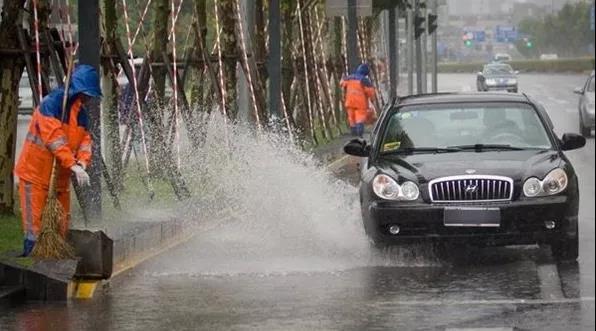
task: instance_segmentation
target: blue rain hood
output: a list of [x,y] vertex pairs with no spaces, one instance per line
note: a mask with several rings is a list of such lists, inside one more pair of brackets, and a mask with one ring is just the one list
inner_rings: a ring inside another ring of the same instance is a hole
[[369,73],[369,68],[367,64],[364,63],[359,65],[356,71],[356,75],[365,76],[367,76]]
[[[94,67],[84,64],[76,66],[72,74],[70,82],[70,87],[68,91],[67,109],[69,109],[77,94],[84,94],[93,97],[102,97],[98,74]],[[68,123],[69,119],[70,111],[67,112],[63,118],[62,113],[62,102],[64,94],[64,87],[53,89],[43,100],[40,109],[41,113],[45,116],[50,116]],[[78,121],[80,126],[87,128],[89,123],[87,110],[84,107],[79,114]]]
[[77,66],[74,71],[71,77],[69,92],[69,100],[73,96],[80,93],[93,97],[102,97],[98,73],[93,66],[83,64]]
[[354,74],[350,75],[345,79],[350,80],[356,80],[361,82],[364,86],[369,87],[373,87],[372,83],[368,77],[369,71],[369,66],[365,63],[361,63],[357,68]]

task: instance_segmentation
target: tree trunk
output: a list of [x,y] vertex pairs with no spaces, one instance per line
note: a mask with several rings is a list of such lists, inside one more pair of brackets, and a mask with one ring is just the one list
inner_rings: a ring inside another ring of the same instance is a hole
[[290,117],[293,127],[295,127],[294,119],[292,115],[291,102],[291,87],[294,76],[292,52],[292,45],[294,44],[293,35],[293,26],[292,13],[295,7],[294,1],[290,0],[286,0],[282,2],[281,11],[283,23],[282,34],[282,91],[285,104],[288,109],[288,116]]
[[[19,81],[23,71],[24,63],[23,57],[19,55],[10,56],[4,55],[0,57],[0,214],[9,213],[14,213],[14,182],[12,173],[15,160],[18,102],[18,91]],[[20,14],[25,2],[24,0],[4,0],[2,11],[2,20],[0,23],[0,44],[4,48],[19,48],[16,28],[20,23],[21,16]]]
[[[266,45],[265,24],[266,11],[262,0],[254,0],[256,9],[255,14],[255,30],[251,33],[254,37],[254,57],[256,65],[255,69],[256,73],[255,83],[256,97],[258,105],[257,107],[262,124],[266,124],[269,114],[266,110],[266,97],[267,85],[266,83],[268,75],[266,65],[267,49]],[[248,27],[249,30],[252,27]]]
[[[104,154],[107,158],[106,162],[111,172],[114,185],[118,190],[121,186],[122,160],[122,149],[120,143],[120,138],[118,114],[118,99],[119,93],[118,88],[118,84],[113,71],[114,65],[110,59],[104,59],[102,65],[102,88],[103,92],[102,105],[102,111],[104,127],[103,134],[104,132],[106,142],[105,146],[106,150]],[[116,54],[115,48],[115,44],[117,40],[116,32],[118,28],[118,21],[116,11],[116,0],[104,0],[104,17],[105,35],[104,44],[102,48],[106,55]]]
[[[165,93],[166,77],[167,72],[165,66],[153,66],[152,71],[154,84],[153,93],[155,97],[154,104],[144,108],[147,109],[146,116],[150,139],[149,148],[149,157],[151,172],[152,176],[159,177],[163,175],[163,162],[170,162],[167,151],[168,147],[164,142],[166,141],[164,131],[165,130],[163,109]],[[157,0],[154,4],[153,33],[150,59],[144,59],[152,61],[162,62],[162,51],[168,47],[168,25],[170,14],[170,4],[168,0]]]
[[237,119],[237,95],[236,91],[237,81],[236,68],[239,57],[237,36],[235,32],[236,22],[235,0],[220,0],[217,5],[219,13],[221,33],[221,46],[223,61],[223,74],[225,83],[226,97],[226,106],[229,118],[233,120]]
[[[202,59],[200,49],[206,49],[206,40],[208,29],[207,30],[206,0],[195,0],[195,9],[197,17],[197,31],[201,34],[195,36],[195,45],[192,59]],[[206,64],[204,63],[201,65],[194,66],[193,75],[195,78],[191,87],[191,98],[190,103],[193,110],[199,109],[203,110],[206,108],[204,104],[204,98],[206,81],[205,81],[203,73],[205,69]]]
[[334,17],[334,27],[333,32],[334,36],[333,41],[333,48],[335,61],[332,62],[333,66],[334,82],[334,110],[339,123],[346,123],[346,116],[343,110],[343,97],[340,85],[339,84],[344,72],[344,62],[342,56],[342,18],[340,17]]
[[[153,32],[152,42],[151,60],[161,62],[162,55],[162,51],[168,47],[168,37],[169,33],[168,29],[168,25],[170,13],[170,5],[169,0],[155,0],[154,5]],[[166,69],[162,66],[160,67],[153,67],[152,71],[155,84],[155,91],[160,102],[164,101],[166,78]]]

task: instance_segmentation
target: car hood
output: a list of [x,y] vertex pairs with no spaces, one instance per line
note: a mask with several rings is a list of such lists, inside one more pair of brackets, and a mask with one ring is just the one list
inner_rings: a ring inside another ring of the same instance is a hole
[[563,161],[557,151],[550,150],[525,150],[521,151],[500,151],[478,152],[471,151],[440,154],[386,155],[377,163],[379,169],[393,176],[399,176],[422,183],[441,177],[470,174],[481,175],[505,176],[517,180],[524,180],[529,177],[535,176],[539,178],[544,178],[546,174],[556,167],[560,167]]

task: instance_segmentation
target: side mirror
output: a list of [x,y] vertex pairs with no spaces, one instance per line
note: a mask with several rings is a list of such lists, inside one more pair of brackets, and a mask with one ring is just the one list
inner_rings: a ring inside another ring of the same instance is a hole
[[586,139],[582,136],[574,133],[567,133],[563,135],[561,140],[562,144],[562,149],[565,151],[572,150],[584,147],[586,143]]
[[583,88],[579,87],[575,88],[573,92],[576,94],[583,95],[584,92]]
[[361,139],[354,139],[350,141],[344,146],[344,152],[347,154],[355,156],[364,157],[368,157],[370,153],[370,146],[368,145],[367,144],[365,140]]
[[477,72],[477,76],[481,76],[484,74],[481,72]]
[[515,70],[514,73],[515,75],[519,75],[520,71],[519,70]]

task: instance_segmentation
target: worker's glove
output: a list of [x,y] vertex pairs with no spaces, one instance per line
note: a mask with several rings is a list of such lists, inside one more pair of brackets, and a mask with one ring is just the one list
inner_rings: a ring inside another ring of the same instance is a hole
[[76,164],[70,168],[75,175],[76,177],[77,183],[81,186],[88,186],[90,183],[90,178],[86,171],[80,165]]

